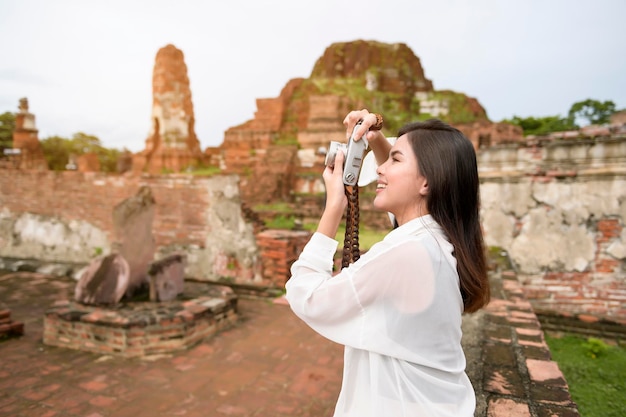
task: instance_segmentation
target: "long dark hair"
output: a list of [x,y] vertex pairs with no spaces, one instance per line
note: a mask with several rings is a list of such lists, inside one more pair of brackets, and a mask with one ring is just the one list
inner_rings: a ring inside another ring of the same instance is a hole
[[475,312],[489,302],[490,296],[485,249],[479,215],[480,204],[479,183],[476,155],[473,145],[460,131],[438,119],[431,119],[426,121],[410,123],[402,127],[398,133],[398,137],[406,134],[417,160],[420,173],[426,178],[429,190],[426,199],[428,211],[444,230],[454,249],[465,312]]

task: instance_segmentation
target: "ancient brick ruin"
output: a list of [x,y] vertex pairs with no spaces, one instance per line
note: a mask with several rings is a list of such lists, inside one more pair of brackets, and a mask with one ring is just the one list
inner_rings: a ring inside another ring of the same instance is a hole
[[[330,140],[344,140],[345,134],[341,121],[350,108],[367,107],[388,115],[385,134],[392,135],[394,128],[415,117],[439,117],[460,128],[479,150],[484,224],[489,245],[510,250],[532,301],[543,309],[585,311],[623,321],[625,316],[623,307],[624,211],[623,183],[624,137],[608,132],[592,131],[568,132],[543,138],[522,138],[519,127],[491,122],[478,100],[453,91],[435,90],[414,53],[405,45],[358,41],[331,45],[317,61],[309,78],[289,80],[277,98],[258,99],[255,118],[227,130],[222,146],[200,153],[193,127],[193,105],[182,52],[170,44],[158,52],[154,71],[153,126],[144,151],[134,157],[134,171],[160,173],[180,170],[205,158],[218,163],[226,175],[209,178],[194,178],[182,175],[137,176],[79,175],[67,172],[47,176],[26,169],[10,179],[1,180],[0,257],[20,256],[83,263],[98,249],[109,250],[114,229],[109,217],[112,202],[129,197],[142,185],[153,185],[158,203],[155,218],[155,238],[159,256],[180,249],[189,254],[188,273],[210,281],[227,280],[233,284],[278,287],[286,280],[286,266],[294,259],[290,249],[300,246],[301,237],[272,236],[250,221],[257,203],[289,202],[301,218],[316,218],[322,206],[324,190],[320,175],[324,149]],[[369,209],[367,197],[361,200],[362,223],[385,228],[386,217]],[[270,249],[284,240],[293,239],[281,256]],[[546,289],[556,282],[562,290],[557,295]],[[269,278],[263,271],[281,271]],[[107,196],[91,192],[106,188]]]
[[220,164],[224,171],[241,175],[242,198],[250,205],[272,201],[291,201],[292,194],[316,191],[319,186],[310,184],[308,178],[311,173],[319,173],[324,160],[323,153],[331,140],[344,141],[345,132],[342,122],[348,111],[355,108],[366,108],[388,115],[385,132],[392,136],[401,125],[418,117],[422,118],[439,117],[459,127],[477,147],[522,141],[522,131],[519,127],[503,123],[491,123],[478,100],[452,91],[434,89],[432,81],[426,78],[419,59],[406,44],[390,44],[368,41],[331,44],[316,62],[309,78],[290,79],[277,98],[257,99],[257,111],[253,119],[227,130],[219,152],[206,150],[208,154],[220,156]]
[[16,114],[16,126],[13,135],[13,152],[9,155],[10,163],[6,166],[10,168],[37,170],[47,170],[48,168],[38,136],[38,129],[36,128],[35,115],[29,111],[28,98],[22,98],[19,102],[19,110]]
[[208,290],[204,288],[201,295],[191,293],[182,298],[156,304],[148,302],[128,302],[113,308],[87,305],[63,299],[47,309],[44,319],[43,342],[48,345],[126,357],[138,357],[172,352],[186,349],[236,323],[237,319],[237,297],[231,289],[227,287],[212,286]]
[[155,174],[167,172],[180,172],[201,163],[204,157],[200,148],[200,144],[195,132],[195,120],[190,83],[184,58],[183,52],[170,43],[157,52],[153,73],[153,93],[152,118],[149,135],[146,141],[146,148],[133,156],[133,169],[135,173],[147,172]]

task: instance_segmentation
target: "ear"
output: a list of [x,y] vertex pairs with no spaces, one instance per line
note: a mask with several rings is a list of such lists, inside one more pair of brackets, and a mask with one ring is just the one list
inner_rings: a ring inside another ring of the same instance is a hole
[[424,196],[428,195],[429,191],[428,183],[425,179],[419,190],[419,194],[422,196]]

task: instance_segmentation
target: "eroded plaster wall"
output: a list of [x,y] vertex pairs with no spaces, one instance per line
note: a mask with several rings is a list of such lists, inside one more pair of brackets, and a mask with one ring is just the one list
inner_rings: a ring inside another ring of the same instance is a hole
[[144,185],[151,188],[156,201],[153,235],[159,255],[182,250],[188,257],[187,274],[199,279],[216,280],[225,277],[252,283],[259,278],[260,262],[252,225],[242,217],[237,176],[219,176],[208,178],[199,178],[187,175],[147,176],[122,176],[91,173],[61,172],[4,171],[0,177],[0,258],[31,258],[44,261],[66,263],[88,263],[96,256],[109,253],[114,240],[112,215],[115,205],[132,196]]
[[525,291],[536,309],[564,311],[576,314],[586,313],[626,323],[626,229],[623,224],[626,217],[626,140],[614,138],[545,143],[530,143],[525,146],[506,147],[481,150],[479,154],[481,181],[482,220],[487,245],[501,247],[509,253]]

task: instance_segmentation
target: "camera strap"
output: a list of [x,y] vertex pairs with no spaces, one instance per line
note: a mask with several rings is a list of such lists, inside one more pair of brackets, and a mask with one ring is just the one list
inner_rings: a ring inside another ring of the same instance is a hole
[[342,268],[346,268],[352,263],[359,259],[360,255],[359,242],[359,215],[358,186],[357,184],[353,185],[345,185],[345,193],[348,200],[348,203],[346,215],[346,225],[342,261]]

